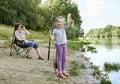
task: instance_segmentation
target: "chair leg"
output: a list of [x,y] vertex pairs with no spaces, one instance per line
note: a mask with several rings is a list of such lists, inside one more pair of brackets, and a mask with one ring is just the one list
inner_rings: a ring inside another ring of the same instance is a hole
[[10,52],[9,56],[18,55],[22,56],[20,57],[25,57],[27,53],[27,48],[22,48],[13,43],[11,43],[10,48]]
[[10,45],[10,52],[9,56],[12,56],[12,45]]
[[15,46],[16,45],[12,44],[10,46],[10,52],[9,56],[10,56],[14,55],[15,51]]
[[25,57],[27,53],[27,49],[25,48],[19,48],[18,52],[16,53],[22,57]]

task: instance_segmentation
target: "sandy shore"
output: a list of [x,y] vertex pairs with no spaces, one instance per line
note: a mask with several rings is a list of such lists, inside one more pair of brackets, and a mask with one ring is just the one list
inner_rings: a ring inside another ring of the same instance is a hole
[[74,51],[68,50],[67,60],[66,69],[68,71],[69,71],[71,67],[70,62],[73,61],[77,62],[80,66],[82,64],[86,65],[86,69],[79,67],[78,74],[77,76],[70,76],[69,78],[65,79],[61,79],[57,77],[57,74],[54,74],[53,63],[54,58],[55,60],[55,51],[54,46],[52,46],[51,51],[50,59],[49,61],[47,60],[48,44],[44,43],[40,43],[40,48],[42,56],[46,60],[41,60],[37,59],[37,55],[34,49],[33,49],[31,54],[32,58],[32,59],[23,58],[19,56],[15,55],[16,56],[9,56],[9,49],[7,48],[0,48],[0,84],[96,84],[94,78],[90,75],[91,73],[91,71],[89,67],[91,66],[90,62],[85,60],[84,57],[82,57],[78,51]]

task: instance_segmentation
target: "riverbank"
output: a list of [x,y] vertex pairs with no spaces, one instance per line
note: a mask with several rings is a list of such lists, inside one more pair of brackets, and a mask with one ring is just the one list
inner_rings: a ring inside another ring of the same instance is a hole
[[[54,58],[55,60],[55,52],[54,45],[52,45],[50,59],[51,60],[47,61],[47,55],[48,47],[48,43],[39,43],[42,56],[46,60],[39,60],[37,59],[37,55],[33,49],[31,54],[32,58],[33,59],[29,59],[23,58],[22,57],[15,55],[17,56],[9,56],[9,49],[7,48],[0,48],[0,84],[96,84],[95,81],[95,80],[91,74],[91,67],[90,69],[91,64],[90,62],[86,60],[84,56],[80,55],[82,54],[77,51],[74,51],[68,50],[68,52],[66,68],[67,71],[70,72],[72,68],[71,63],[75,63],[74,62],[78,64],[76,70],[77,75],[73,76],[68,77],[70,78],[65,79],[61,79],[57,77],[57,74],[54,74],[53,63]],[[74,71],[72,75],[74,75],[75,72]]]

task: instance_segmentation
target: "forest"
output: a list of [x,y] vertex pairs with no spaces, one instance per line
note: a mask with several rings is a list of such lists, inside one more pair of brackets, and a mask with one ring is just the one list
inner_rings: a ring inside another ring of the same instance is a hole
[[120,37],[120,26],[107,25],[106,27],[102,28],[94,28],[89,31],[86,35],[86,37],[95,38],[107,38],[116,37]]
[[0,0],[0,24],[3,24],[13,26],[16,24],[14,23],[18,23],[18,22],[26,26],[26,28],[37,31],[47,31],[54,27],[55,20],[57,16],[63,16],[65,19],[65,25],[66,23],[67,25],[72,18],[75,22],[71,29],[68,32],[67,30],[68,38],[69,39],[71,39],[81,37],[84,35],[84,32],[82,28],[81,27],[82,22],[80,14],[80,10],[79,12],[77,5],[70,0],[44,0],[44,2],[43,4],[41,0]]

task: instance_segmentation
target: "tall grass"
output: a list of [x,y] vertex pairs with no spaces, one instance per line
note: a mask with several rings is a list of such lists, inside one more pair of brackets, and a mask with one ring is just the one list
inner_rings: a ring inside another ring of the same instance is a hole
[[83,52],[91,51],[89,52],[93,53],[96,53],[97,51],[95,47],[90,45],[92,43],[88,40],[82,39],[78,41],[68,41],[68,47],[69,49],[80,50]]
[[6,40],[10,39],[13,33],[13,28],[12,30],[9,26],[7,27],[0,26],[0,39],[2,40]]
[[70,75],[73,76],[78,76],[79,72],[79,66],[77,62],[75,61],[71,61],[70,64],[71,66],[69,67],[71,67],[69,71]]
[[106,63],[108,62],[104,63],[104,68],[106,72],[117,71],[117,73],[120,69],[120,64],[116,63]]
[[72,49],[76,49],[77,50],[82,48],[86,45],[89,45],[90,43],[90,41],[86,40],[81,40],[77,41],[68,41],[68,48]]
[[92,66],[90,67],[94,69],[94,70],[92,74],[95,78],[96,76],[96,79],[100,80],[100,84],[112,84],[110,79],[109,78],[109,73],[112,71],[119,71],[120,69],[120,64],[118,63],[106,63],[108,62],[104,63],[104,70],[101,71],[101,69],[100,71],[98,66]]
[[30,39],[37,39],[47,41],[49,40],[49,36],[48,31],[37,31],[29,30],[30,34],[30,36],[29,34],[27,38]]
[[110,80],[107,80],[103,78],[103,80],[102,78],[100,84],[112,84]]
[[[0,26],[0,40],[6,40],[5,45],[5,46],[9,46],[12,40],[11,39],[13,36],[14,27],[13,26],[1,25]],[[27,39],[36,39],[44,41],[44,42],[49,40],[48,37],[49,39],[48,32],[49,31],[41,31],[43,32],[39,31],[28,30],[30,33],[31,34],[27,36]]]

